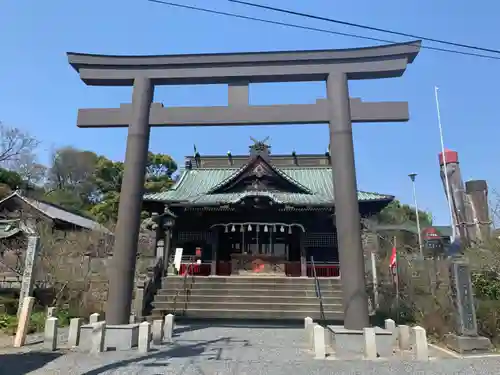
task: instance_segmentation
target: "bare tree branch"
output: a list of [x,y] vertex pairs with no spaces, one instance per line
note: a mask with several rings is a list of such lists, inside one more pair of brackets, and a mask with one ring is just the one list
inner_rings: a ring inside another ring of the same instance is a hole
[[28,133],[14,127],[9,127],[0,122],[0,164],[17,160],[22,154],[27,152],[30,153],[34,151],[39,145],[39,141]]

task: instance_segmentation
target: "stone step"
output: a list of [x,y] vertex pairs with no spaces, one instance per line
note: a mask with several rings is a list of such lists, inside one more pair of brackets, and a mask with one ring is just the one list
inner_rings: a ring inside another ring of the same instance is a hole
[[[247,283],[243,282],[221,283],[204,283],[206,282],[198,283],[197,282],[191,283],[178,283],[164,282],[162,285],[162,289],[178,290],[186,288],[192,290],[211,290],[215,289],[219,290],[224,289],[245,289],[256,290],[254,289],[263,290],[292,290],[296,291],[305,290],[315,290],[315,283],[303,284],[292,284],[294,283],[286,284],[282,283],[276,284],[259,282],[261,283]],[[340,285],[320,284],[321,291],[326,290],[341,290]]]
[[[305,288],[298,290],[289,290],[285,289],[281,290],[271,289],[240,289],[234,288],[226,289],[204,288],[197,287],[199,288],[191,288],[187,289],[191,295],[195,294],[200,295],[243,296],[253,296],[268,295],[278,297],[316,297],[316,292],[314,288]],[[184,288],[175,288],[171,287],[171,288],[160,289],[157,293],[157,295],[168,295],[185,294]],[[339,289],[332,289],[322,289],[321,292],[322,297],[342,297],[342,291]]]
[[[313,311],[317,309],[319,310],[319,302],[311,303],[279,302],[275,303],[269,302],[254,302],[250,303],[242,301],[220,302],[215,303],[212,301],[201,302],[197,301],[190,301],[181,300],[175,303],[155,300],[153,303],[153,307],[163,310],[185,310],[199,309],[203,310],[210,309],[245,310],[254,310],[285,311],[289,310],[302,311]],[[334,304],[325,304],[324,302],[323,307],[325,311],[342,311],[342,306],[340,303]]]
[[[206,302],[219,303],[229,301],[236,301],[244,303],[286,303],[291,302],[301,304],[318,304],[318,299],[314,294],[309,296],[281,295],[275,295],[260,293],[256,293],[247,295],[229,294],[225,295],[219,294],[206,294],[192,293],[187,295],[183,293],[178,295],[175,293],[164,293],[156,295],[155,302],[166,302],[173,303],[174,301],[183,302],[187,300],[191,302]],[[340,296],[323,296],[323,304],[342,304],[342,297]]]
[[[178,311],[174,314],[183,318],[198,319],[209,319],[246,320],[302,320],[306,317],[310,317],[314,320],[318,320],[322,318],[319,309],[311,309],[308,311],[286,310],[259,310],[255,309],[229,310],[219,309],[189,309],[185,311]],[[325,315],[327,320],[336,321],[341,321],[343,318],[343,312],[326,312]],[[155,316],[162,316],[163,311],[159,312],[155,309],[152,314]]]
[[[314,285],[315,282],[313,278],[303,278],[281,277],[265,277],[261,276],[247,277],[238,276],[226,277],[201,277],[197,276],[193,277],[189,276],[185,278],[181,276],[169,276],[162,279],[163,283],[178,284],[190,283],[201,284],[199,283],[208,284],[231,284],[235,283],[240,284],[240,283],[249,284],[269,284],[278,285],[282,284],[291,285]],[[318,278],[320,285],[336,285],[340,286],[341,282],[340,278]]]

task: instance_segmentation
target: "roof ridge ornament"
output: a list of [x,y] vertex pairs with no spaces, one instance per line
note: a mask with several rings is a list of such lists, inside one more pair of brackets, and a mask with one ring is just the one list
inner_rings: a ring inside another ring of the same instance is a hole
[[251,156],[255,156],[259,155],[265,157],[269,157],[270,153],[271,146],[267,143],[270,138],[268,135],[267,137],[260,141],[256,140],[253,136],[249,138],[255,143],[253,145],[249,146],[250,154]]

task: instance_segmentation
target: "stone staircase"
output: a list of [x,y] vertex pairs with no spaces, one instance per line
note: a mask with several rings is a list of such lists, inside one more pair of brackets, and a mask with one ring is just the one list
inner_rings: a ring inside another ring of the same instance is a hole
[[[163,279],[162,288],[157,292],[153,304],[153,317],[158,318],[170,313],[180,317],[192,319],[256,320],[302,320],[308,316],[316,320],[321,319],[319,300],[316,296],[314,278],[294,278],[257,276],[249,277],[186,277],[169,276]],[[319,279],[323,301],[325,316],[328,321],[339,321],[343,319],[341,287],[339,279],[326,279]]]

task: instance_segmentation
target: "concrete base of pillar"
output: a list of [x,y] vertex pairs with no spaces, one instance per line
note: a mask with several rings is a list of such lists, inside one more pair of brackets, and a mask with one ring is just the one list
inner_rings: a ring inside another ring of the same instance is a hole
[[[138,322],[133,324],[115,325],[106,325],[105,343],[105,347],[108,350],[114,350],[118,351],[125,350],[129,350],[138,346],[139,328]],[[81,327],[80,345],[78,346],[83,350],[90,350],[91,344],[91,336],[93,324],[88,324]]]
[[491,351],[492,345],[490,339],[486,337],[480,336],[462,336],[454,334],[448,334],[445,338],[445,342],[446,346],[452,350],[462,354],[481,353]]
[[[341,326],[328,326],[333,335],[333,340],[332,345],[334,354],[337,359],[360,359],[364,358],[365,352],[364,330],[351,330]],[[377,327],[375,329],[377,352],[380,357],[391,357],[393,353],[392,332],[388,330]]]

